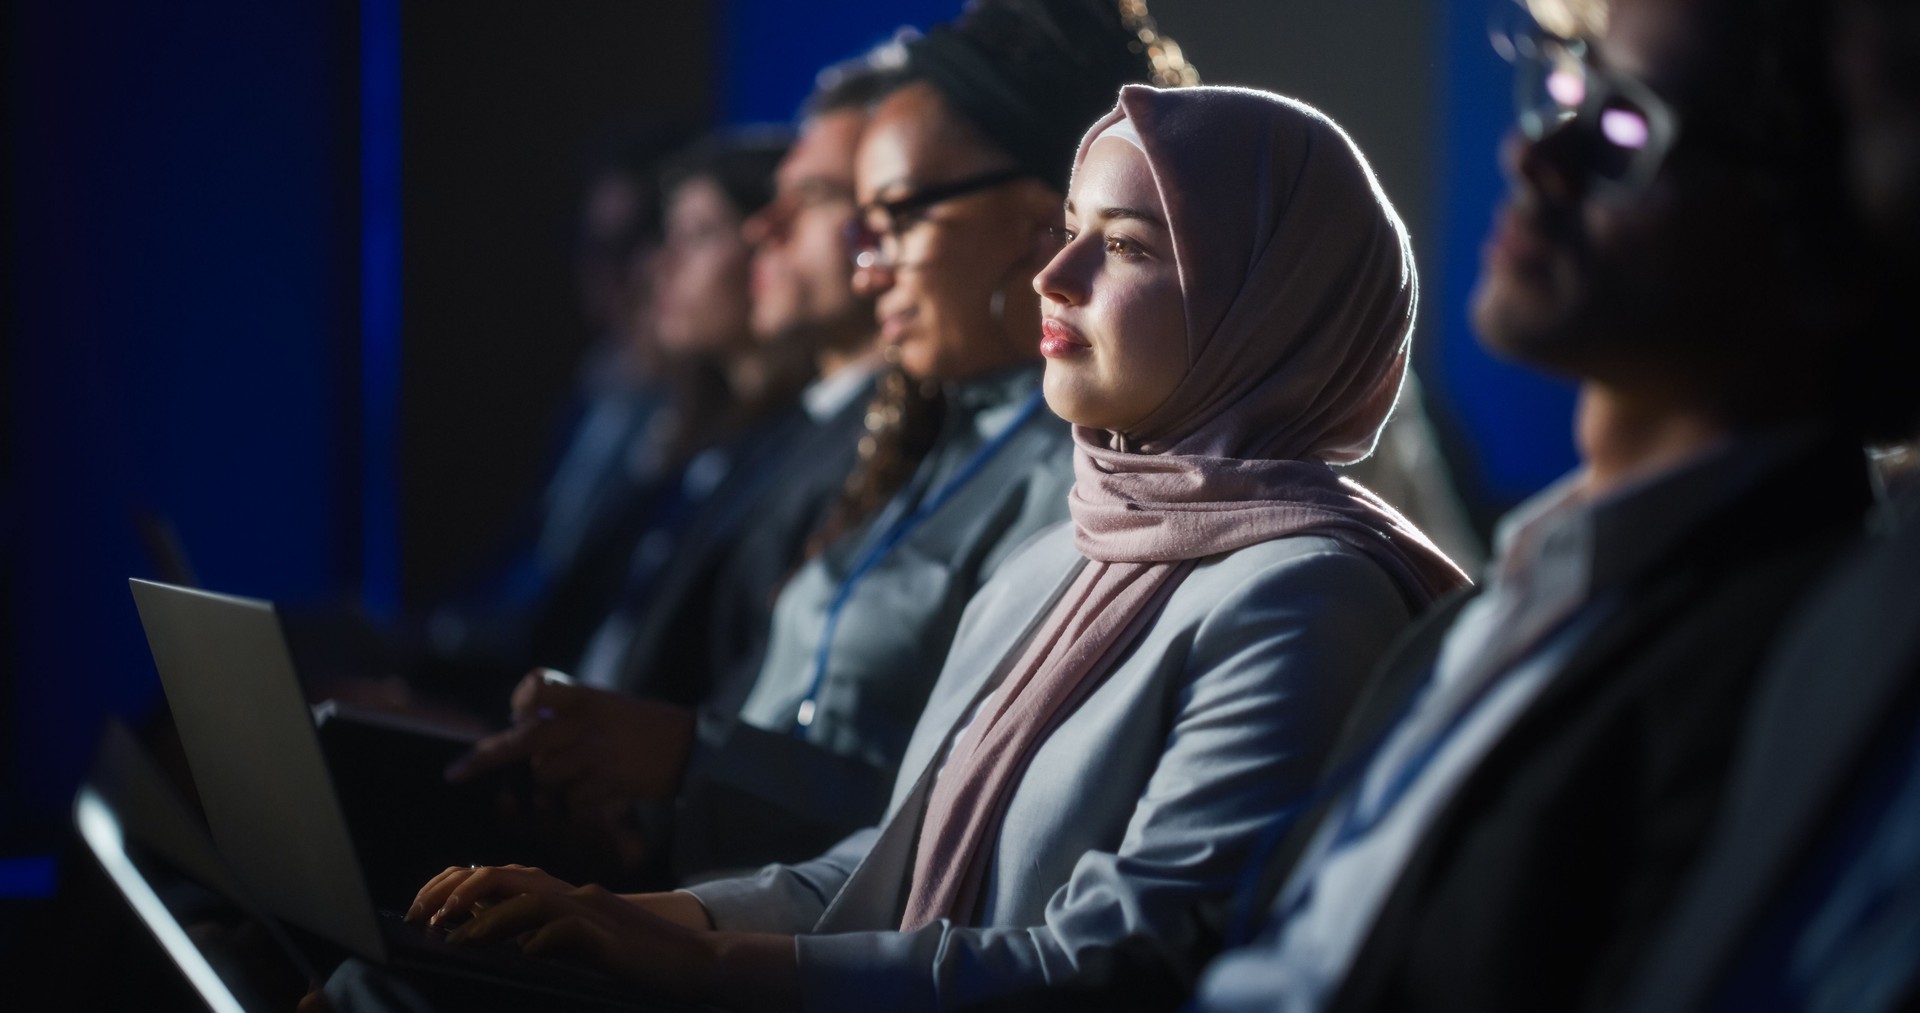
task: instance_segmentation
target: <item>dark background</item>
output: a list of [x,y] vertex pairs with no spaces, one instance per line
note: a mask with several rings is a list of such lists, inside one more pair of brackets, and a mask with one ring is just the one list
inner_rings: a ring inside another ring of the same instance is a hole
[[[959,0],[587,0],[472,3],[455,0],[212,0],[183,6],[16,0],[5,11],[6,257],[0,281],[6,331],[0,382],[0,903],[29,904],[51,891],[67,805],[105,715],[143,716],[159,691],[124,579],[154,574],[130,519],[142,509],[172,520],[206,587],[291,602],[356,599],[388,617],[453,585],[497,547],[554,446],[556,416],[588,337],[576,313],[567,256],[586,155],[607,130],[643,122],[730,123],[788,119],[819,66],[885,38],[895,26],[951,18]],[[1353,132],[1412,228],[1423,278],[1419,364],[1475,513],[1484,521],[1571,465],[1569,392],[1492,361],[1472,345],[1463,310],[1500,182],[1493,151],[1508,119],[1508,73],[1486,42],[1492,0],[1153,0],[1153,10],[1210,82],[1274,87],[1320,105]]]

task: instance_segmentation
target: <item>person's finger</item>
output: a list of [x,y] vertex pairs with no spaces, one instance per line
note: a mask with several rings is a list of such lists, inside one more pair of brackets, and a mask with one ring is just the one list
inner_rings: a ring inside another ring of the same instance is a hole
[[523,893],[501,900],[474,914],[472,919],[448,934],[447,941],[455,943],[480,943],[514,936],[542,926],[575,910],[578,905],[568,893]]
[[450,867],[431,879],[421,888],[406,915],[406,921],[418,921],[440,910],[444,905],[446,895],[452,891],[457,884],[476,871],[470,866]]
[[623,977],[675,991],[674,984],[660,978],[663,969],[669,972],[685,953],[686,929],[634,906],[630,901],[593,883],[572,890],[554,918],[519,936],[523,951],[534,954],[565,950],[579,953]]
[[509,897],[547,895],[568,887],[538,869],[523,866],[479,867],[446,894],[442,904],[430,918],[430,923],[436,925],[462,914],[480,916],[476,905]]
[[526,758],[535,746],[534,739],[542,723],[517,725],[482,739],[466,754],[453,761],[444,772],[446,780],[457,783],[464,782],[487,772]]
[[516,720],[522,718],[523,713],[529,713],[533,706],[533,696],[544,682],[544,674],[547,670],[543,668],[536,668],[521,678],[511,692],[509,701],[510,713]]
[[447,773],[450,780],[470,780],[485,773],[514,763],[531,760],[542,753],[567,748],[571,743],[584,737],[588,732],[588,723],[574,718],[559,716],[548,719],[535,720],[516,725],[477,744],[472,752],[450,766]]
[[604,967],[620,968],[624,961],[615,933],[599,916],[585,916],[575,913],[556,918],[526,934],[520,942],[523,952],[536,955],[554,952],[574,952],[586,955],[591,961]]
[[569,710],[584,693],[567,674],[551,669],[541,668],[533,671],[516,686],[511,699],[512,714],[516,722],[551,717]]
[[645,918],[645,914],[630,901],[597,883],[589,883],[574,888],[569,893],[590,909],[601,912],[611,918],[618,919],[623,917],[630,918],[638,914]]

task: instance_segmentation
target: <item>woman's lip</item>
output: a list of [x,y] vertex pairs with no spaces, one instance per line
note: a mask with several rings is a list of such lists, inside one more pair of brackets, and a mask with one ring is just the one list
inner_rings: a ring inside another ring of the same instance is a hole
[[1085,346],[1090,344],[1076,329],[1062,321],[1052,318],[1043,318],[1041,324],[1043,336],[1051,337]]
[[903,333],[911,323],[915,315],[911,309],[905,309],[884,314],[878,318],[881,342],[888,344],[897,343]]
[[1042,355],[1051,358],[1060,358],[1073,355],[1090,348],[1090,344],[1071,327],[1063,322],[1049,318],[1043,318],[1041,325],[1042,337],[1038,347]]

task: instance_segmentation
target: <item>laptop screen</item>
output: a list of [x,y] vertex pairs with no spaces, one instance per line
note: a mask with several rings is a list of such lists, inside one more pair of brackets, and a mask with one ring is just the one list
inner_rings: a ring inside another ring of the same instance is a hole
[[266,910],[368,959],[382,960],[384,949],[376,914],[272,604],[134,579],[130,583],[217,847],[246,893]]

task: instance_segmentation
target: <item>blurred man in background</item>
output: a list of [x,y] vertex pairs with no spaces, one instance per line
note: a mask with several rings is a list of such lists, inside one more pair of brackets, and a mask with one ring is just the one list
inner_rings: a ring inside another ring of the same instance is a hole
[[743,235],[752,245],[752,330],[763,347],[805,354],[818,375],[797,408],[777,416],[763,441],[735,466],[676,544],[641,607],[609,614],[590,640],[575,674],[585,686],[566,685],[544,669],[528,676],[513,696],[514,713],[523,723],[482,745],[475,766],[457,771],[457,779],[553,749],[578,759],[543,777],[547,789],[588,804],[562,806],[586,833],[573,841],[597,852],[588,867],[632,881],[651,881],[708,866],[704,838],[674,832],[675,825],[700,825],[703,793],[691,793],[678,804],[642,807],[635,821],[632,786],[618,783],[619,755],[640,745],[692,741],[698,714],[723,723],[735,715],[761,665],[774,600],[845,483],[867,422],[867,404],[879,366],[871,301],[854,294],[848,228],[854,217],[854,153],[872,104],[898,82],[898,47],[888,46],[826,70],[805,107],[797,140],[774,174],[774,199],[746,222]]

